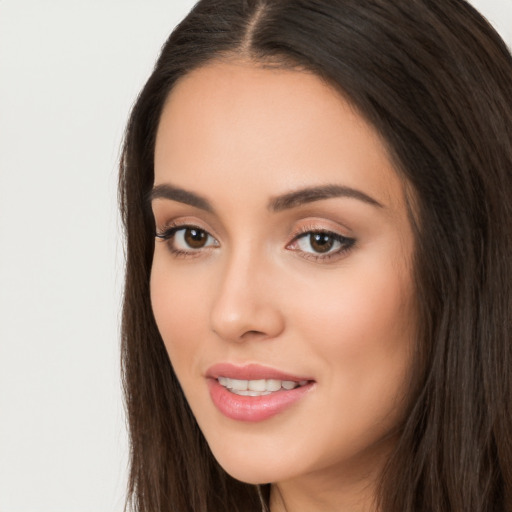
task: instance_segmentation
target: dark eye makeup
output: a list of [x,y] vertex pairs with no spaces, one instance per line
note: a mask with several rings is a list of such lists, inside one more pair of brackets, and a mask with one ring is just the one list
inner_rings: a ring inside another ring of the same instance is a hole
[[343,257],[348,252],[352,249],[356,242],[354,238],[347,237],[335,232],[316,228],[303,228],[299,233],[295,235],[291,243],[287,245],[287,249],[294,250],[300,252],[302,257],[309,260],[321,262],[326,262]]
[[[294,235],[292,241],[286,245],[286,249],[298,252],[303,258],[314,261],[324,262],[343,257],[354,245],[356,240],[328,230],[307,228]],[[206,230],[198,226],[185,224],[172,226],[159,231],[154,235],[160,240],[166,243],[171,253],[178,257],[198,257],[205,251],[220,247],[220,243]]]
[[197,226],[191,225],[177,225],[167,228],[161,232],[157,232],[155,236],[161,240],[167,243],[168,247],[172,254],[182,257],[199,255],[202,250],[218,247],[219,245],[217,240],[205,230]]

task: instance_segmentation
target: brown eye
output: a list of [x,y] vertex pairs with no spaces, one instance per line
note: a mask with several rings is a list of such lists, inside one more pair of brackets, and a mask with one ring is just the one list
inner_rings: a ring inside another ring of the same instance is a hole
[[182,255],[187,254],[201,254],[203,249],[206,250],[210,248],[219,247],[218,241],[205,230],[194,226],[175,226],[161,233],[156,233],[156,237],[165,242],[166,242],[171,252]]
[[334,238],[327,233],[313,233],[309,235],[310,240],[309,241],[311,247],[315,252],[320,253],[325,253],[331,250],[335,242]]
[[194,249],[198,249],[203,248],[206,244],[208,239],[208,235],[205,231],[195,228],[186,228],[184,231],[184,241],[190,248]]
[[313,259],[316,261],[322,261],[326,262],[331,259],[342,255],[352,248],[356,239],[345,237],[337,233],[328,231],[308,231],[297,236],[293,242],[288,248],[303,254],[306,259]]

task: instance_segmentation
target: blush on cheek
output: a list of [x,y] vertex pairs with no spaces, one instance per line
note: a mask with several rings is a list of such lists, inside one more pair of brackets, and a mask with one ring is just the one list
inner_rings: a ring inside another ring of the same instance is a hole
[[361,392],[366,386],[364,380],[368,380],[368,390],[373,389],[372,382],[377,383],[378,378],[385,382],[389,375],[395,375],[403,364],[408,369],[414,343],[412,292],[407,290],[393,268],[393,273],[381,273],[355,278],[350,276],[345,279],[343,286],[336,284],[326,291],[325,286],[320,294],[304,296],[300,326],[301,332],[307,332],[313,348],[319,357],[332,362],[346,381],[347,385]]

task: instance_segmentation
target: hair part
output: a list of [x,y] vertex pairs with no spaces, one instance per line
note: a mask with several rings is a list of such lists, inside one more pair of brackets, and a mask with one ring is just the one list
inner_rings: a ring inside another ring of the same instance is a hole
[[120,203],[127,239],[125,288],[122,331],[122,369],[131,446],[128,506],[139,512],[174,510],[193,512],[220,511],[261,511],[261,500],[268,504],[268,488],[242,484],[226,474],[213,457],[184,398],[155,323],[150,305],[149,282],[154,244],[154,221],[146,198],[153,184],[153,156],[159,120],[166,100],[176,82],[191,71],[216,59],[236,58],[264,65],[311,71],[337,88],[380,133],[399,173],[407,184],[416,244],[414,266],[418,313],[417,355],[406,414],[396,447],[383,473],[375,501],[381,512],[504,512],[512,510],[512,344],[510,338],[512,302],[512,60],[507,47],[489,24],[464,0],[236,0],[205,0],[200,1],[166,41],[152,74],[134,106],[125,135],[120,174]]

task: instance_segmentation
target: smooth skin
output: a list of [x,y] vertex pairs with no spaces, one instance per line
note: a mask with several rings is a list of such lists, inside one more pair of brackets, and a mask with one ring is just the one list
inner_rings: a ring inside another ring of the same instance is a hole
[[[215,457],[229,474],[248,483],[272,483],[271,512],[371,511],[376,479],[395,440],[408,391],[415,338],[412,272],[413,238],[404,197],[404,186],[379,135],[338,92],[315,75],[303,71],[270,69],[245,61],[215,61],[188,74],[172,90],[161,117],[155,148],[155,185],[181,191],[172,197],[155,197],[152,202],[157,234],[151,280],[151,297],[155,318],[175,371],[199,425]],[[254,363],[314,379],[312,390],[296,403],[275,416],[260,422],[237,421],[224,416],[211,401],[205,374],[212,365],[227,362],[239,365]],[[297,197],[293,202],[281,198],[301,190],[328,186],[337,192]]]

